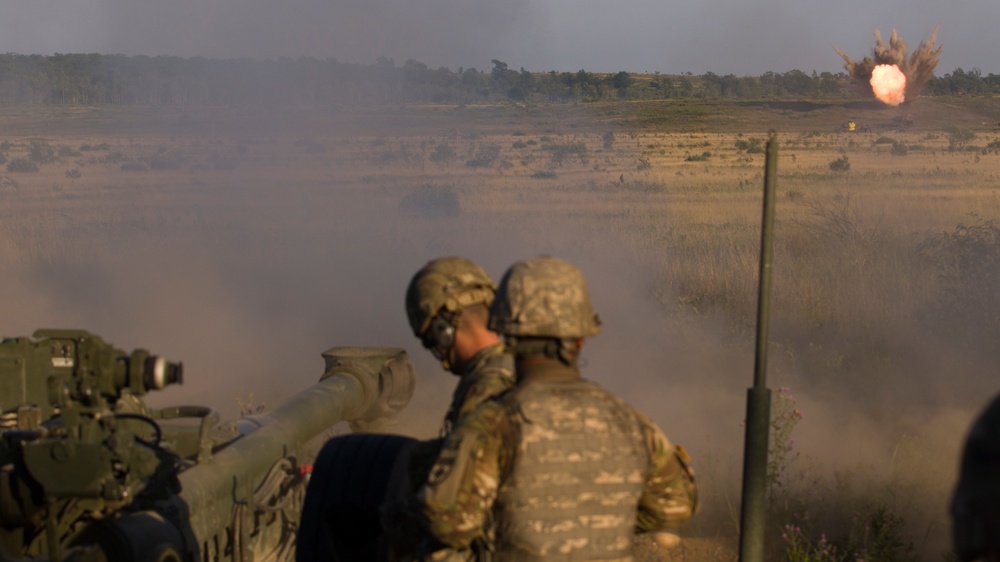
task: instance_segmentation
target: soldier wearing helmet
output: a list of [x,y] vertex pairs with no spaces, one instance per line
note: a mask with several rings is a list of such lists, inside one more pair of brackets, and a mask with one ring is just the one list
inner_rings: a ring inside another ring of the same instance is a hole
[[419,496],[420,517],[427,533],[442,545],[460,549],[485,535],[495,561],[578,560],[631,561],[634,532],[655,533],[681,525],[691,518],[698,502],[695,484],[684,449],[673,446],[654,424],[636,410],[596,384],[581,377],[577,362],[584,338],[598,335],[601,323],[592,306],[581,271],[564,261],[545,256],[515,263],[504,276],[491,310],[490,327],[502,334],[515,356],[517,386],[464,416],[449,435]]
[[951,510],[955,551],[961,561],[968,562],[981,559],[990,562],[1000,562],[1000,396],[997,396],[976,421],[969,432],[961,462],[960,478],[952,499]]
[[443,368],[461,377],[446,415],[444,433],[462,416],[486,399],[513,386],[513,359],[505,350],[498,334],[488,328],[489,308],[493,301],[496,287],[492,280],[480,267],[470,260],[459,257],[445,257],[431,261],[413,276],[406,292],[406,311],[412,331],[441,363]]
[[[445,257],[430,261],[412,277],[406,293],[406,312],[413,333],[447,370],[460,377],[444,421],[442,437],[465,415],[486,400],[511,388],[514,383],[514,365],[499,336],[488,328],[489,308],[494,299],[496,286],[490,277],[474,262],[460,257]],[[421,530],[414,506],[414,493],[425,480],[444,440],[436,439],[418,443],[406,454],[399,456],[394,467],[386,502],[381,507],[384,536],[382,559],[396,561],[415,560],[427,552],[436,550],[435,560],[469,560],[485,558],[483,541],[477,541],[460,549],[443,549],[440,544],[427,545],[432,540]]]

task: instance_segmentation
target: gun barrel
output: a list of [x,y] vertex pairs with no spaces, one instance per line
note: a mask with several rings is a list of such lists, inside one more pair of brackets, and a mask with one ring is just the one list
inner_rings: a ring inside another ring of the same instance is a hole
[[189,514],[190,530],[200,545],[212,540],[232,516],[233,503],[250,502],[253,493],[278,460],[293,456],[302,464],[310,464],[315,451],[306,450],[306,445],[341,421],[362,422],[393,413],[406,404],[413,389],[413,366],[402,349],[349,348],[347,356],[334,354],[337,350],[325,352],[328,368],[321,381],[292,398],[271,413],[251,418],[259,427],[222,448],[207,462],[201,462],[179,474],[181,490],[179,495]]

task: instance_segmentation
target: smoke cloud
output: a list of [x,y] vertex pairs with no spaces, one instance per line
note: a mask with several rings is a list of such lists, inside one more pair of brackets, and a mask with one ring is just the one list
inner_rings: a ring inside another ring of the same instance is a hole
[[876,43],[872,56],[866,56],[859,63],[835,46],[835,50],[845,61],[844,68],[852,78],[868,84],[876,68],[881,65],[897,66],[905,77],[905,99],[912,99],[918,95],[926,85],[938,63],[942,47],[935,47],[937,34],[939,27],[935,27],[927,41],[921,42],[917,49],[908,57],[907,45],[898,35],[894,28],[887,46],[878,29],[873,30]]

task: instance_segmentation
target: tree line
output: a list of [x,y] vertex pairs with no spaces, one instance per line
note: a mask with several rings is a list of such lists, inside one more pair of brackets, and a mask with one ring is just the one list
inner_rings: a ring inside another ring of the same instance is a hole
[[[66,105],[368,105],[418,103],[452,103],[633,100],[684,98],[748,98],[855,97],[846,73],[769,72],[759,76],[703,74],[656,74],[572,72],[514,70],[501,60],[493,60],[491,69],[431,67],[412,59],[400,65],[384,57],[369,66],[307,57],[269,60],[188,58],[87,54],[24,55],[0,53],[0,105],[37,104]],[[930,81],[924,95],[1000,95],[1000,76],[959,69]]]

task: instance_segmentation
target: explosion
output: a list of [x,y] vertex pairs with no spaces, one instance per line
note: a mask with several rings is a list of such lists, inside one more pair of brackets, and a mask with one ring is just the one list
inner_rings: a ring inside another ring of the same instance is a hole
[[894,106],[901,104],[905,98],[905,91],[907,80],[905,74],[895,65],[882,64],[875,67],[872,72],[870,82],[873,91],[876,97],[881,101],[889,105]]
[[[887,47],[878,29],[873,32],[876,42],[872,57],[865,57],[861,62],[856,62],[847,54],[835,47],[835,51],[845,60],[844,68],[852,78],[871,83],[873,91],[880,100],[890,105],[897,105],[906,99],[915,97],[923,89],[936,67],[941,50],[940,46],[934,49],[939,25],[933,31],[928,40],[920,43],[917,49],[907,58],[907,47],[894,28]],[[889,93],[887,88],[899,88],[898,94]],[[885,98],[879,94],[880,89],[891,94]],[[876,70],[879,75],[876,80]],[[877,69],[887,67],[882,70]]]

